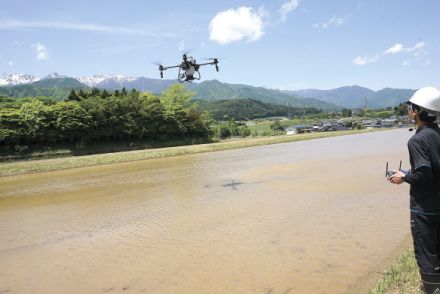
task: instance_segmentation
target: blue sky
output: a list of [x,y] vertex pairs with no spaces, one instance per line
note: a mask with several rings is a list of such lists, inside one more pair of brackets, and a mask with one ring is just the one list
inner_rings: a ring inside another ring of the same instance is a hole
[[[182,52],[190,52],[196,59],[220,57],[220,73],[209,66],[201,68],[202,79],[217,79],[223,82],[292,90],[305,88],[328,89],[355,84],[377,90],[387,87],[398,88],[418,88],[429,85],[440,88],[440,37],[439,22],[440,0],[335,0],[203,1],[199,0],[187,1],[96,0],[54,1],[15,0],[0,2],[0,73],[26,73],[41,77],[53,72],[74,77],[102,74],[121,74],[126,76],[160,78],[155,61],[172,66],[180,61]],[[177,72],[171,69],[163,73],[165,78],[177,78]]]

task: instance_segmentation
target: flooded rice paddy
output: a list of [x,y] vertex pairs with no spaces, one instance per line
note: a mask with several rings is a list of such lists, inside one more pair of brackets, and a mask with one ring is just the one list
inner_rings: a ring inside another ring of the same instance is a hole
[[406,143],[411,134],[406,129],[395,130],[176,157],[6,177],[0,178],[0,293],[310,293],[353,293],[362,279],[369,275],[407,239],[409,233],[408,206],[408,187],[389,185],[384,178],[386,160],[395,168],[401,159],[408,168]]

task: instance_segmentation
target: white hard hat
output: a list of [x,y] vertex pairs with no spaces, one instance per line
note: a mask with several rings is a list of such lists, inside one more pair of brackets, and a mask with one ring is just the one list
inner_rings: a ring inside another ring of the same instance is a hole
[[410,103],[415,104],[429,111],[439,112],[440,110],[440,91],[437,89],[433,87],[423,87],[415,92],[409,101]]

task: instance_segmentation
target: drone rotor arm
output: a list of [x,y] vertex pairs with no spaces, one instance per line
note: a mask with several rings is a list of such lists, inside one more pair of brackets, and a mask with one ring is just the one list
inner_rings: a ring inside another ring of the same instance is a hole
[[167,70],[167,69],[180,67],[180,65],[176,65],[174,66],[170,66],[162,67],[162,70]]
[[210,65],[216,64],[213,62],[209,62],[207,63],[200,63],[196,64],[199,66]]

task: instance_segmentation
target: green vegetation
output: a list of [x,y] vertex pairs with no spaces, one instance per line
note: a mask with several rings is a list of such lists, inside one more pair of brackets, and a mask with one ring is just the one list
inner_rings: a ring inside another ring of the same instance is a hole
[[396,262],[390,269],[383,273],[380,279],[374,287],[374,288],[369,291],[369,294],[390,294],[399,293],[404,294],[411,293],[413,294],[424,293],[420,279],[418,268],[414,257],[414,253],[412,249],[409,249],[401,255]]
[[260,101],[266,103],[275,104],[299,108],[313,108],[322,109],[326,111],[335,111],[341,108],[333,104],[311,98],[307,98],[307,99],[290,94],[282,91],[260,87],[254,87],[246,85],[222,83],[216,80],[211,81],[204,81],[198,84],[193,84],[190,88],[196,92],[194,99],[199,100],[212,101],[238,99],[251,99]]
[[[111,91],[94,88],[87,90],[72,88],[81,84],[74,79],[62,78],[43,80],[26,86],[39,85],[39,89],[52,87],[57,90],[66,90],[71,87],[64,101],[59,101],[54,98],[44,96],[17,98],[0,96],[0,154],[2,160],[41,156],[63,156],[75,154],[79,155],[150,148],[211,142],[232,137],[263,136],[283,135],[288,127],[295,125],[321,125],[328,122],[343,124],[350,129],[361,129],[365,127],[361,120],[365,118],[383,118],[406,112],[405,106],[375,110],[363,109],[355,113],[352,109],[345,108],[341,111],[325,112],[316,108],[287,106],[289,102],[284,105],[261,102],[262,98],[266,99],[271,92],[266,89],[237,85],[222,84],[216,81],[200,84],[219,86],[219,94],[253,93],[260,100],[246,99],[203,101],[192,100],[195,93],[179,84],[172,85],[161,94],[141,93],[135,90],[127,91],[126,89]],[[235,90],[230,93],[224,89]]]
[[227,120],[231,118],[242,121],[268,117],[285,116],[292,116],[307,115],[319,113],[322,113],[322,110],[308,107],[309,108],[292,107],[278,104],[266,103],[253,99],[231,99],[227,100],[218,100],[214,101],[196,100],[200,108],[211,113],[214,119],[219,120]]
[[315,90],[311,89],[294,91],[288,91],[289,93],[299,95],[303,97],[310,97],[336,105],[347,108],[362,108],[366,107],[373,108],[380,108],[393,107],[405,101],[408,101],[415,91],[410,89],[395,89],[387,88],[377,91],[373,91],[370,89],[354,85],[355,86],[347,86],[329,90]]
[[163,141],[202,139],[208,140],[211,136],[210,117],[199,110],[191,101],[192,93],[179,84],[175,84],[158,96],[151,93],[140,93],[134,90],[128,92],[124,89],[113,93],[93,89],[89,92],[71,90],[66,101],[56,101],[49,99],[30,98],[11,100],[11,98],[0,97],[0,153],[10,155],[16,153],[22,153],[34,146],[43,145],[50,146],[59,145],[81,150],[87,149],[89,145],[99,142],[106,142],[138,140]]

